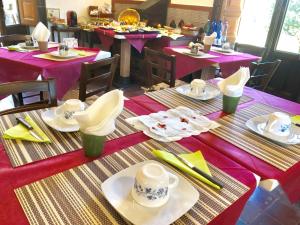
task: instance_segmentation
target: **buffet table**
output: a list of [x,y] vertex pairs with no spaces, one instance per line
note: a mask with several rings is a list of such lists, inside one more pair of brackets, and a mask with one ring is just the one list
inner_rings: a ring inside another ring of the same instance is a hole
[[143,49],[143,48],[147,41],[157,38],[158,38],[162,35],[158,34],[118,34],[116,33],[112,30],[100,28],[95,29],[95,31],[98,35],[105,50],[109,51],[115,40],[120,40],[121,42],[120,59],[120,74],[121,78],[125,80],[129,78],[130,74],[131,48],[131,46],[138,50],[140,53]]
[[[268,187],[271,191],[276,185],[276,181],[278,181],[289,198],[291,202],[297,202],[300,198],[300,172],[299,174],[300,166],[300,162],[286,168],[282,168],[276,165],[273,165],[254,155],[237,146],[240,142],[235,140],[240,140],[245,136],[237,137],[241,134],[236,134],[235,138],[230,142],[219,135],[219,133],[212,132],[208,132],[196,136],[197,139],[210,146],[218,152],[230,158],[244,167],[256,174],[261,178],[261,183],[264,188],[266,182]],[[300,115],[300,105],[296,103],[265,93],[246,87],[243,95],[252,98],[248,101],[239,105],[238,111],[249,110],[257,104],[264,103],[256,111],[262,108],[270,106],[275,107],[276,111],[285,111],[296,115]],[[166,92],[162,91],[161,93],[157,93],[158,99],[152,94],[134,97],[132,99],[143,107],[153,112],[169,109],[171,107],[165,106],[171,102],[177,102],[172,106],[181,105],[183,101],[175,100],[181,96],[175,93],[171,96]],[[198,108],[201,112],[201,110],[211,119],[217,120],[225,116],[221,109],[221,105],[217,111],[215,108],[215,112],[205,113],[205,109],[211,109],[212,102],[208,101],[193,104],[192,106],[202,103]],[[232,132],[227,130],[227,133],[233,133],[235,128],[231,128]],[[294,147],[299,149],[299,144]],[[246,145],[247,146],[246,150],[251,147]],[[241,131],[242,135],[245,131]],[[168,99],[173,99],[169,101]]]
[[209,54],[215,56],[214,58],[198,58],[181,53],[175,50],[177,49],[188,48],[186,46],[176,47],[166,47],[162,50],[167,54],[176,56],[176,78],[179,79],[187,75],[200,70],[204,68],[208,67],[214,64],[219,64],[222,72],[222,76],[225,78],[235,72],[242,66],[248,67],[251,62],[259,60],[261,58],[256,56],[244,53],[238,53],[235,55],[228,55],[220,53],[214,51],[210,51]]
[[[70,211],[75,206],[79,207],[79,202],[71,205],[57,205],[64,198],[66,190],[61,189],[61,193],[59,199],[55,199],[47,194],[53,187],[46,188],[46,183],[41,183],[41,189],[37,189],[30,184],[58,173],[63,172],[80,165],[92,165],[87,163],[95,159],[85,157],[81,148],[73,151],[13,168],[10,160],[5,149],[1,144],[0,151],[0,195],[1,199],[0,212],[1,224],[28,224],[30,220],[32,224],[56,220],[56,224],[69,224],[74,219],[78,221],[95,219],[102,222],[111,223],[124,224],[123,219],[105,201],[106,208],[100,205],[92,208],[92,203],[89,199],[90,205],[84,207],[82,212],[77,210],[75,212],[81,214],[69,216]],[[204,206],[212,202],[203,202],[208,197],[207,192],[213,193],[210,197],[218,199],[219,193],[222,198],[227,195],[233,197],[236,193],[225,192],[221,191],[219,192],[204,184],[203,185],[205,191],[200,193],[200,205],[193,209],[192,213],[187,216],[183,216],[181,220],[185,220],[187,223],[190,219],[206,224],[214,225],[226,224],[230,225],[235,224],[245,204],[256,187],[256,181],[252,173],[247,170],[227,157],[221,154],[213,148],[194,137],[190,137],[173,144],[171,146],[179,145],[191,151],[200,150],[207,161],[214,166],[229,175],[226,179],[230,179],[234,178],[233,182],[240,181],[239,186],[244,185],[243,190],[249,190],[229,206],[223,206],[228,204],[228,202],[222,202],[220,197],[219,202],[221,208],[225,208],[225,210],[209,210]],[[138,132],[120,137],[112,136],[110,140],[106,142],[103,154],[94,162],[105,167],[104,172],[108,170],[113,174],[120,165],[128,167],[127,163],[139,159],[138,154],[131,159],[126,157],[126,151],[132,151],[137,144],[141,144],[150,139],[140,132]],[[152,111],[134,101],[128,100],[124,102],[126,109],[137,115],[149,114]],[[112,160],[112,158],[102,158],[106,156],[111,156],[117,165],[107,164],[105,160]],[[87,208],[91,210],[96,210],[99,216],[93,217],[90,211],[86,211]],[[50,207],[43,200],[53,202],[48,211],[43,207]],[[40,208],[32,214],[30,210],[36,205]],[[89,195],[100,187],[98,187],[86,191]],[[76,184],[77,189],[82,185]],[[64,147],[67,143],[61,142]],[[81,201],[78,193],[78,201]],[[98,176],[102,179],[103,174]],[[121,158],[126,159],[126,161],[122,161]],[[153,142],[146,142],[150,145]],[[34,201],[27,200],[32,198]],[[21,208],[20,201],[23,203]],[[128,149],[121,152],[122,149]],[[118,153],[116,156],[112,153]],[[46,195],[50,198],[44,198]],[[81,198],[87,198],[82,195]],[[4,118],[0,118],[2,122]],[[45,196],[41,198],[37,196]],[[28,205],[24,204],[26,201]]]
[[[56,78],[57,95],[58,99],[62,99],[64,95],[70,88],[74,86],[79,79],[80,75],[81,65],[82,62],[86,62],[93,61],[96,55],[99,51],[99,49],[79,48],[83,56],[78,57],[62,61],[55,61],[47,59],[38,58],[35,56],[46,53],[45,52],[35,51],[25,52],[9,51],[3,48],[0,48],[0,82],[10,82],[17,81],[36,80],[40,74],[45,79],[52,78]],[[50,48],[48,52],[54,51],[58,48]],[[86,54],[87,56],[83,55]]]

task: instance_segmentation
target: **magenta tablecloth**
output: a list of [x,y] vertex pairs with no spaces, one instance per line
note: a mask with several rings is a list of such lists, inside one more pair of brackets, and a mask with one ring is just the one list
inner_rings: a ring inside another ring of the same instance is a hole
[[[55,78],[56,82],[57,92],[57,96],[60,100],[68,90],[75,85],[78,80],[80,76],[80,70],[82,62],[92,61],[96,56],[93,56],[78,58],[62,62],[54,61],[32,57],[36,55],[43,53],[39,51],[27,52],[24,53],[9,51],[0,47],[0,82],[2,83],[6,82],[31,80],[35,80],[40,73],[44,79]],[[100,49],[91,49],[81,48],[79,49],[90,51],[98,52]],[[56,49],[54,48],[48,50],[53,51]]]
[[[22,167],[12,168],[8,158],[2,145],[0,145],[0,197],[1,201],[0,208],[0,224],[10,224],[27,225],[28,223],[27,219],[21,207],[13,190],[22,186],[44,178],[93,160],[89,158],[85,157],[82,149],[62,155],[48,159],[32,163]],[[219,153],[212,148],[193,137],[191,137],[180,141],[181,144],[192,151],[201,150],[206,160],[213,164],[231,176],[248,186],[250,190],[233,204],[213,220],[209,225],[231,225],[235,224],[248,199],[254,190],[255,189],[256,181],[252,173],[233,161]],[[141,142],[148,140],[149,138],[140,132],[135,134],[129,135],[124,137],[109,141],[105,145],[103,156],[108,155]],[[148,114],[151,112],[133,101],[125,101],[125,107],[139,115]]]
[[[125,34],[127,35],[123,35],[128,42],[137,50],[141,53],[146,42],[152,39],[157,38],[157,34]],[[110,30],[98,28],[94,30],[96,31],[101,42],[105,47],[106,50],[109,50],[112,45],[114,41],[115,35],[119,35],[112,30]]]
[[[213,64],[218,63],[221,69],[223,77],[227,77],[237,71],[241,66],[245,66],[245,67],[249,66],[251,62],[256,61],[261,58],[259,57],[244,53],[236,55],[226,55],[219,53],[210,51],[209,54],[214,55],[219,57],[215,58],[211,58],[203,59],[196,58],[173,51],[174,47],[166,47],[162,50],[167,54],[172,55],[176,55],[176,78],[178,79],[197,71],[210,66]],[[182,46],[179,48],[183,48]]]
[[[300,163],[298,163],[285,172],[261,160],[226,141],[208,132],[200,135],[196,136],[197,139],[211,147],[218,152],[230,158],[244,167],[260,176],[263,179],[274,179],[278,180],[291,202],[296,202],[300,200]],[[254,101],[252,101],[239,105],[239,110],[257,102],[263,103],[295,114],[300,115],[300,104],[295,103],[272,95],[249,88],[245,88],[245,95],[252,97]],[[131,99],[143,107],[153,112],[167,109],[167,107],[144,95],[135,97]],[[221,111],[206,115],[212,119],[217,119],[225,115],[222,111]]]

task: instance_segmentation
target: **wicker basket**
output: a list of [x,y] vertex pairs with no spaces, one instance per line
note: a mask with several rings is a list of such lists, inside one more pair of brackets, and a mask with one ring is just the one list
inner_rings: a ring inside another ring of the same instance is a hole
[[124,10],[119,14],[118,21],[119,22],[125,23],[127,25],[131,25],[138,24],[140,21],[140,16],[138,12],[136,10],[132,9],[128,9]]

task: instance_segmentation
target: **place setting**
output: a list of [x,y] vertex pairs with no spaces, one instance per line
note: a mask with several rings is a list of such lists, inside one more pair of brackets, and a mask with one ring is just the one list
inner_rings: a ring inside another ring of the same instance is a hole
[[[144,94],[170,108],[175,108],[179,106],[183,106],[198,111],[203,115],[213,113],[222,110],[227,113],[234,112],[239,104],[245,103],[253,100],[252,98],[247,96],[243,94],[243,90],[246,83],[249,78],[249,68],[240,67],[240,69],[230,76],[224,79],[218,80],[217,84],[214,82],[206,81],[199,79],[195,79],[189,84],[185,84],[174,88],[170,88],[153,92],[148,92]],[[224,100],[225,101],[231,104],[223,104]],[[223,109],[225,105],[227,108]]]
[[[3,140],[3,144],[13,166],[16,167],[69,152],[84,148],[86,156],[90,157],[94,157],[100,154],[106,141],[114,139],[126,134],[130,134],[138,132],[138,130],[126,124],[125,119],[136,115],[124,107],[124,102],[123,91],[115,90],[99,97],[90,106],[77,99],[71,99],[66,101],[59,106],[43,110],[35,110],[22,113],[4,115],[0,118],[5,121],[5,125],[0,127]],[[99,117],[99,112],[103,111],[104,107],[108,110],[106,114],[102,113]],[[90,143],[97,143],[97,145],[91,146]],[[96,146],[102,146],[101,148]]]
[[[40,224],[41,218],[35,212],[38,206],[48,223],[65,224],[72,224],[75,220],[82,223],[87,217],[95,223],[102,221],[121,224],[128,222],[138,225],[167,225],[176,221],[185,223],[194,219],[202,223],[208,223],[247,192],[249,188],[239,182],[205,161],[200,151],[192,153],[177,143],[164,144],[150,140],[105,157],[16,189],[15,192],[22,206],[28,205],[23,209],[31,224]],[[33,196],[38,197],[39,201],[32,201]],[[28,191],[34,195],[24,195]],[[76,207],[71,204],[75,199]],[[127,158],[132,159],[126,164]],[[194,167],[186,166],[191,163]],[[42,191],[48,189],[47,193]],[[46,194],[41,195],[41,191]]]

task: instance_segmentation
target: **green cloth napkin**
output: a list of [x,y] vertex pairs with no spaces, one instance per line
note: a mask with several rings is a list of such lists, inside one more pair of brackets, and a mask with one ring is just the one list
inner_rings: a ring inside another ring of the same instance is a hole
[[292,123],[299,125],[300,125],[300,115],[296,115],[296,116],[291,117]]
[[27,115],[25,118],[25,119],[33,128],[36,133],[40,135],[39,136],[43,138],[43,140],[42,141],[37,139],[30,134],[28,129],[22,125],[20,124],[17,125],[9,129],[4,132],[3,137],[5,139],[13,139],[29,141],[33,142],[46,143],[51,143],[50,139],[46,136],[46,135],[31,118]]
[[10,45],[12,46],[7,46],[7,49],[10,51],[15,51],[20,50],[20,47],[17,45]]
[[[220,190],[220,187],[211,182],[204,177],[199,174],[186,165],[169,152],[158,150],[153,150],[152,153],[154,155],[158,158],[165,161],[179,169],[207,184],[215,188]],[[194,153],[183,154],[179,155],[181,156],[188,161],[192,163],[192,164],[208,174],[208,175],[212,175],[211,174],[204,158],[201,152],[199,151],[198,151]]]

